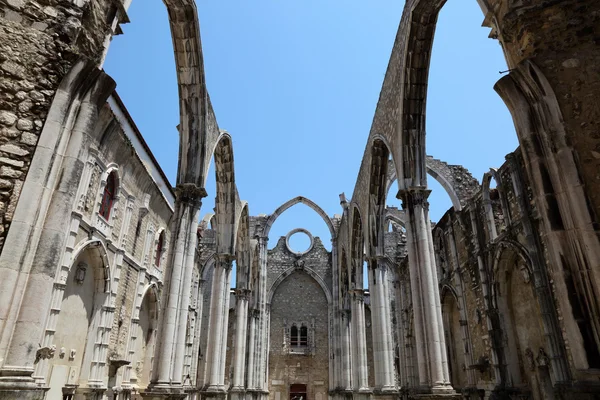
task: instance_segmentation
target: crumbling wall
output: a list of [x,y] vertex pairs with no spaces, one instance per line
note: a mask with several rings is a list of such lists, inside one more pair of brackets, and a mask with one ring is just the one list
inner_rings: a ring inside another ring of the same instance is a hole
[[86,58],[99,64],[103,49],[103,42],[110,29],[108,14],[116,10],[109,0],[94,0],[81,7],[67,0],[0,0],[0,252],[2,247],[41,132],[58,85],[77,59]]

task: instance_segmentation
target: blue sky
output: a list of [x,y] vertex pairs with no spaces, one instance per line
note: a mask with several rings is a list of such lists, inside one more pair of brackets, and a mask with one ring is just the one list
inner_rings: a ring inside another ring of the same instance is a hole
[[[402,10],[403,1],[310,0],[198,1],[207,84],[220,127],[233,136],[236,180],[241,199],[249,201],[251,215],[272,213],[279,205],[299,194],[312,199],[330,215],[341,213],[338,195],[343,192],[351,197]],[[432,54],[427,109],[427,153],[453,164],[463,164],[479,181],[488,169],[502,165],[505,155],[516,148],[517,140],[510,114],[492,87],[506,66],[499,43],[488,38],[489,29],[481,27],[483,16],[476,0],[448,2],[441,12]],[[160,1],[134,1],[129,11],[131,23],[123,26],[124,34],[113,39],[104,68],[117,81],[117,90],[168,177],[174,183],[177,163],[178,141],[176,126],[179,122],[176,76],[166,9]],[[283,213],[271,230],[269,247],[273,247],[280,236],[297,227],[306,228],[331,248],[330,236],[324,222],[304,205],[298,205]],[[452,204],[438,183],[431,179],[431,219],[437,221]],[[214,170],[212,166],[202,215],[214,208]],[[391,190],[388,205],[401,206]],[[307,241],[295,236],[293,244],[300,249]]]

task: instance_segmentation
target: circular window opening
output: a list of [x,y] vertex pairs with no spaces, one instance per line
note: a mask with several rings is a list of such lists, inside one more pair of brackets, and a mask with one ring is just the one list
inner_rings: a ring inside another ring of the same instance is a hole
[[307,230],[300,228],[293,230],[289,232],[286,238],[286,244],[289,251],[295,254],[304,254],[311,250],[313,245],[313,238],[311,234]]

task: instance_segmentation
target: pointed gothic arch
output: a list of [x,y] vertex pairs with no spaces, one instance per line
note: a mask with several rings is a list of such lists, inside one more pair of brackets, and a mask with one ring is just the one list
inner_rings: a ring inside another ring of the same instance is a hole
[[306,205],[317,213],[323,220],[327,226],[330,232],[332,239],[336,237],[334,228],[330,218],[327,215],[324,210],[311,200],[302,196],[298,196],[294,198],[289,200],[276,209],[269,217],[265,225],[263,233],[263,237],[268,237],[271,228],[274,223],[280,215],[293,206],[300,203]]

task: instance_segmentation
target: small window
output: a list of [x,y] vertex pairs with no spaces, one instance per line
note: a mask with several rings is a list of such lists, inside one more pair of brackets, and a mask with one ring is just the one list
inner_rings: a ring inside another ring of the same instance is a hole
[[300,329],[300,334],[299,345],[303,347],[309,346],[308,345],[308,331],[306,326],[302,326]]
[[295,348],[303,348],[308,347],[308,329],[303,323],[299,329],[295,323],[290,330],[290,347]]
[[158,241],[156,248],[155,263],[156,268],[160,267],[161,260],[163,252],[164,246],[164,232],[163,230],[159,236]]
[[115,194],[116,190],[116,172],[112,171],[108,176],[106,184],[104,190],[102,200],[100,207],[99,213],[104,219],[109,220],[111,211],[114,203]]
[[296,325],[293,325],[291,328],[290,339],[290,346],[292,347],[296,347],[299,345],[298,336],[298,329]]

